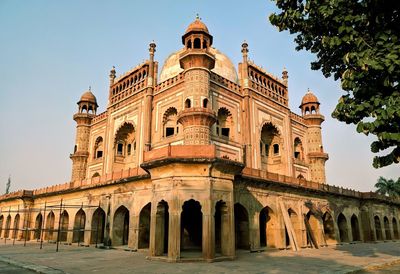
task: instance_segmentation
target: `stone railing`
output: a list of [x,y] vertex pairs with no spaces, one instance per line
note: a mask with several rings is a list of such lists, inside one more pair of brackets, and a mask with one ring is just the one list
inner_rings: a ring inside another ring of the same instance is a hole
[[240,87],[238,84],[231,81],[215,73],[211,73],[211,75],[210,80],[223,86],[232,91],[234,91],[238,93],[240,93]]
[[288,99],[283,95],[282,95],[277,91],[272,90],[272,89],[258,83],[253,80],[251,80],[251,82],[250,86],[254,89],[258,91],[262,94],[271,99],[283,105],[288,106]]
[[21,190],[0,196],[0,201],[18,198],[29,197],[54,193],[74,190],[77,189],[82,189],[94,187],[101,185],[112,184],[116,182],[124,179],[138,176],[147,175],[147,174],[143,169],[139,168],[131,168],[126,170],[117,171],[100,176],[72,182],[68,182],[63,184],[54,185],[47,187],[37,189],[33,190]]
[[93,118],[91,123],[94,124],[107,118],[107,111],[104,111]]
[[329,193],[359,198],[372,199],[370,198],[400,203],[400,200],[395,198],[389,197],[372,192],[362,192],[351,189],[314,182],[303,179],[282,175],[261,170],[258,169],[244,168],[242,172],[243,176],[271,181],[287,184],[292,186],[296,186],[322,191],[329,192]]
[[216,158],[216,149],[215,145],[179,145],[177,146],[168,146],[146,152],[144,152],[144,162],[166,159],[167,158]]
[[160,91],[165,89],[166,88],[182,82],[184,78],[184,74],[183,73],[179,73],[179,74],[164,81],[157,84],[155,87],[154,91],[155,93],[160,92]]
[[123,90],[110,97],[110,103],[111,105],[116,103],[120,101],[129,96],[130,96],[143,89],[147,86],[147,77],[141,80],[136,83],[132,84],[132,86],[129,86],[127,87]]
[[303,124],[305,123],[305,121],[303,117],[295,113],[291,112],[290,114],[290,118],[295,121],[300,123]]

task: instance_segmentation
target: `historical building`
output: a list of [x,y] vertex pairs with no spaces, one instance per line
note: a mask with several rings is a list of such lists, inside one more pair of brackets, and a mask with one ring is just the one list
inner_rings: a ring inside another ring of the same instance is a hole
[[169,261],[184,260],[187,253],[209,261],[235,258],[235,249],[291,248],[295,250],[345,242],[372,241],[399,239],[400,203],[372,193],[364,193],[325,184],[325,165],[328,155],[324,150],[321,135],[321,125],[324,120],[317,97],[310,91],[306,92],[300,105],[301,115],[294,114],[288,107],[288,72],[284,70],[280,79],[248,60],[248,44],[243,42],[241,50],[243,58],[237,69],[226,55],[213,47],[213,37],[204,23],[198,17],[187,29],[182,37],[183,48],[169,55],[158,74],[158,62],[154,59],[156,43],[149,44],[149,60],[118,77],[114,68],[110,71],[108,104],[105,112],[98,114],[96,98],[90,90],[85,92],[78,102],[77,113],[72,117],[77,122],[75,147],[70,157],[72,161],[72,178],[68,183],[31,191],[23,190],[0,197],[0,234],[2,238],[96,244],[113,247],[127,245],[131,250],[148,249],[150,258],[163,258]]

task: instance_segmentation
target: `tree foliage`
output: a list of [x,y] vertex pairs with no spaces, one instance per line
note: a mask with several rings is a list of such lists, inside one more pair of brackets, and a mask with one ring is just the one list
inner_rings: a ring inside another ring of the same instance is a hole
[[385,195],[392,197],[400,197],[400,179],[399,177],[397,181],[395,181],[392,179],[386,179],[383,177],[379,177],[379,178],[376,184],[375,183],[375,188],[377,188],[377,190],[376,192],[380,194]]
[[400,162],[400,91],[399,87],[400,67],[400,1],[376,0],[276,0],[276,5],[282,11],[269,16],[270,22],[279,28],[279,31],[289,30],[291,34],[296,34],[295,41],[297,45],[296,50],[305,49],[316,55],[316,60],[310,64],[313,70],[321,70],[325,77],[333,76],[335,80],[340,79],[342,88],[347,93],[341,96],[332,116],[343,122],[356,124],[359,133],[376,135],[376,139],[371,144],[371,152],[380,154],[374,157],[373,166],[377,168]]

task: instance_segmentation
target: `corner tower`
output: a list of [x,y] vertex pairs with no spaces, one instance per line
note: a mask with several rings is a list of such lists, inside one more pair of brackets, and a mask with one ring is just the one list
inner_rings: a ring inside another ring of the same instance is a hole
[[326,183],[325,170],[325,163],[328,158],[328,154],[324,152],[322,143],[321,126],[324,120],[324,116],[320,114],[319,107],[320,104],[316,96],[309,90],[303,98],[300,106],[302,114],[307,126],[307,131],[308,139],[307,137],[308,156],[307,154],[310,164],[311,180],[317,182],[322,183]]
[[73,154],[69,155],[72,161],[72,172],[71,181],[73,181],[85,179],[86,174],[87,162],[89,154],[89,147],[90,125],[92,120],[96,115],[97,107],[98,107],[96,98],[90,90],[90,87],[81,97],[77,104],[78,104],[78,111],[73,117],[73,118],[77,124],[76,131],[76,139]]
[[180,66],[184,71],[184,108],[180,113],[177,121],[183,125],[184,137],[184,144],[210,144],[210,136],[211,126],[216,122],[216,116],[211,105],[210,80],[210,70],[214,68],[215,64],[215,56],[209,50],[212,44],[213,38],[209,33],[208,29],[204,23],[197,17],[195,21],[190,24],[182,38],[182,42],[185,46],[184,50],[179,57]]

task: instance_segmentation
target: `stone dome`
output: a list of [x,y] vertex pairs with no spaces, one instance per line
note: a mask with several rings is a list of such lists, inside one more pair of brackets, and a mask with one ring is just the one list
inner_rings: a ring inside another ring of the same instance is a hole
[[79,102],[89,102],[93,103],[97,105],[97,100],[93,93],[89,90],[85,92],[84,92],[82,96],[81,97]]
[[195,21],[194,21],[190,24],[186,30],[185,34],[186,34],[193,31],[201,32],[205,32],[209,34],[209,32],[207,26],[198,18],[196,18]]
[[319,104],[318,98],[309,90],[308,90],[306,94],[303,96],[302,100],[301,105],[304,105],[310,103],[314,103]]
[[[238,78],[237,73],[235,67],[230,59],[224,54],[218,50],[211,47],[208,49],[210,53],[215,55],[215,67],[211,71],[235,83],[238,83]],[[162,82],[179,74],[183,70],[180,66],[179,59],[179,55],[185,50],[182,49],[168,56],[163,65],[158,82]]]

